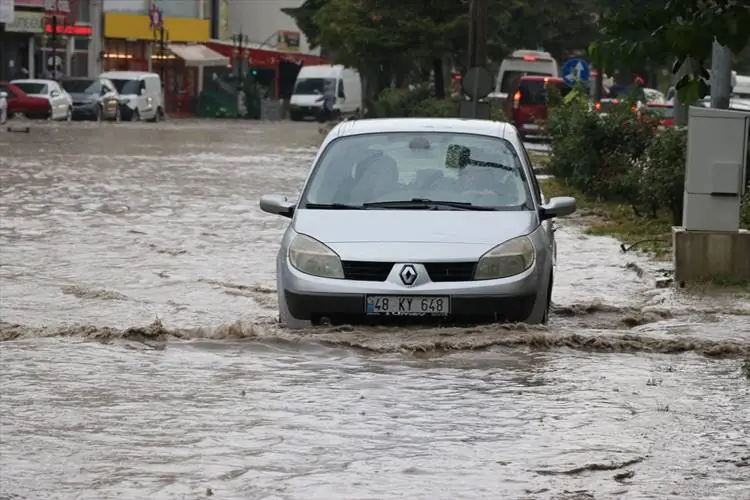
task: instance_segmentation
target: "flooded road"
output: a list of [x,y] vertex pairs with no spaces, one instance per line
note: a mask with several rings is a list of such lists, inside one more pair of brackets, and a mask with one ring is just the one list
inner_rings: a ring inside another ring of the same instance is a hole
[[750,384],[740,376],[738,357],[750,355],[750,299],[687,296],[653,286],[664,266],[621,251],[613,239],[587,236],[578,218],[559,221],[559,264],[550,327],[490,326],[468,329],[318,329],[313,332],[286,332],[276,324],[274,257],[287,220],[261,213],[256,202],[265,193],[297,194],[319,141],[316,124],[173,120],[162,124],[43,124],[26,134],[0,133],[0,404],[0,498],[27,499],[79,498],[358,499],[491,499],[688,498],[747,499],[750,476]]

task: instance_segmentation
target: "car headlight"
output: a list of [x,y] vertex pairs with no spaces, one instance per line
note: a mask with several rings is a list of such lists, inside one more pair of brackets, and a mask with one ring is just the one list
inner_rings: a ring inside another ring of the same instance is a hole
[[338,255],[331,249],[321,242],[308,236],[300,234],[296,236],[289,248],[289,259],[292,266],[301,272],[315,276],[328,278],[343,279],[344,275],[342,264]]
[[474,280],[498,279],[513,276],[522,273],[528,269],[533,265],[535,258],[535,251],[534,246],[530,239],[526,236],[521,236],[505,242],[495,247],[486,253],[480,258],[475,271]]

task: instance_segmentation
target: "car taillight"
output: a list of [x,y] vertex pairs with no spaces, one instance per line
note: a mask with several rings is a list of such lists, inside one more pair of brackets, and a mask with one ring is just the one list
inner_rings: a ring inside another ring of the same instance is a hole
[[601,111],[601,104],[600,102],[596,102],[595,105],[595,110],[597,111]]
[[528,55],[524,55],[522,60],[532,62],[537,60],[536,56]]
[[513,108],[515,109],[519,109],[520,105],[520,100],[522,95],[520,90],[519,90],[514,93],[513,98]]

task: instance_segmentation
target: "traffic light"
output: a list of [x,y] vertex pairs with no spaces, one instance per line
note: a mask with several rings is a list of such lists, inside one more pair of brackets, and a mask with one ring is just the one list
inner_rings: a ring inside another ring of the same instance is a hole
[[258,70],[256,69],[252,69],[251,71],[251,75],[253,76],[257,76],[258,72]]

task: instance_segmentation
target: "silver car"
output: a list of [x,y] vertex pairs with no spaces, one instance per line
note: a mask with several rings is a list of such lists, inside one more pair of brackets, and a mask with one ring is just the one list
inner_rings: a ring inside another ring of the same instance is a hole
[[264,195],[259,202],[262,211],[291,218],[277,256],[277,285],[280,321],[293,329],[319,324],[400,323],[419,321],[446,323],[524,322],[542,324],[548,320],[556,257],[553,218],[575,212],[575,199],[568,197],[545,199],[534,176],[532,166],[515,127],[507,123],[479,120],[405,118],[345,121],[333,128],[322,144],[298,201],[279,195]]

